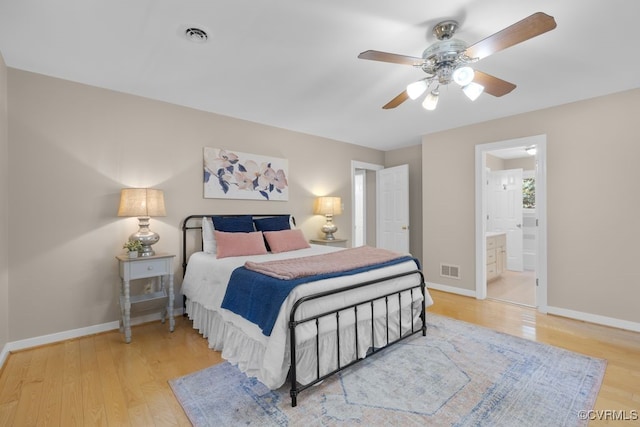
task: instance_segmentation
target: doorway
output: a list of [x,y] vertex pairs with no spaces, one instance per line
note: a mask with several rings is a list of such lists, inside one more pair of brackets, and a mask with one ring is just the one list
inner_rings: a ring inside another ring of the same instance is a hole
[[353,207],[352,212],[352,237],[353,247],[365,245],[376,246],[376,172],[385,168],[384,166],[370,163],[355,161],[351,161],[351,182]]
[[351,169],[352,207],[352,242],[354,247],[364,244],[375,247],[387,249],[402,253],[409,253],[409,166],[405,164],[393,167],[385,168],[381,165],[352,161]]
[[491,298],[537,307],[542,312],[546,312],[547,301],[546,276],[546,135],[535,136],[481,145],[476,146],[476,295],[478,299]]

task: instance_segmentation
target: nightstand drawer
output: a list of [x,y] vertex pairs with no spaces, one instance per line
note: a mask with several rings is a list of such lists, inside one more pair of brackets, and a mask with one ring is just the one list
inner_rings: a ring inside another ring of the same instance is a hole
[[129,263],[130,271],[130,280],[141,278],[151,277],[170,274],[170,259],[152,259],[150,260],[142,260]]

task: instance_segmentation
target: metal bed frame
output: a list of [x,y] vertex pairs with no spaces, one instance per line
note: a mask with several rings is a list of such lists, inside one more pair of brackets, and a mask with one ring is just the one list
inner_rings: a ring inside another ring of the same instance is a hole
[[[302,297],[295,302],[291,310],[289,318],[290,348],[291,359],[289,377],[291,385],[290,394],[292,401],[292,407],[297,406],[297,398],[299,393],[378,352],[413,335],[421,332],[425,337],[427,328],[426,323],[425,308],[426,288],[423,273],[418,269],[411,271],[351,285],[334,290],[321,292]],[[420,283],[397,290],[387,294],[368,299],[333,310],[296,320],[296,314],[301,305],[307,302],[378,283],[416,274]],[[296,326],[315,321],[316,332],[315,336],[316,346],[316,379],[307,384],[299,384],[296,375]],[[320,319],[335,315],[336,327],[337,368],[320,376],[320,355],[321,351],[319,327]],[[340,362],[340,339],[341,333],[340,316],[349,310],[353,311],[355,320],[353,325],[355,332],[355,358],[344,365]],[[371,310],[371,347],[367,349],[365,357],[359,357],[358,340],[358,310]],[[386,330],[386,340],[382,343],[375,343],[374,305],[375,301],[384,301],[384,315]],[[182,257],[183,277],[186,272],[187,262],[187,251],[186,238],[189,230],[202,230],[201,225],[188,225],[192,220],[214,215],[216,214],[205,214],[201,215],[189,215],[182,224]],[[398,338],[390,341],[389,314],[389,302],[391,298],[398,298]],[[411,328],[402,329],[402,294],[408,292],[410,297],[411,316],[410,320]],[[415,327],[413,320],[415,316],[413,300],[414,292],[421,292],[422,299],[420,311],[421,327]],[[251,215],[255,217],[265,217],[290,216],[283,214],[266,214],[262,215]],[[240,216],[245,214],[219,214],[226,217]],[[186,297],[183,296],[183,305],[186,305]]]

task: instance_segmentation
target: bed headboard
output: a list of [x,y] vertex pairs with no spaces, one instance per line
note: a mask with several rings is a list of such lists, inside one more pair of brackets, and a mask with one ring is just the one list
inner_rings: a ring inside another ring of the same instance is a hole
[[[292,223],[295,225],[295,218],[289,214],[198,214],[194,215],[191,215],[185,218],[182,224],[182,249],[181,254],[182,260],[183,278],[186,272],[188,256],[189,255],[188,250],[199,241],[200,243],[200,250],[203,250],[201,235],[203,217],[219,216],[228,217],[235,217],[249,215],[255,218],[291,216]],[[189,242],[193,242],[192,246],[187,245],[189,236]]]

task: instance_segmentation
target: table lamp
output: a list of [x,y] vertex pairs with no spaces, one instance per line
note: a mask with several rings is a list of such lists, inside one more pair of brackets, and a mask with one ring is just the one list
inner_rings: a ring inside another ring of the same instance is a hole
[[118,217],[138,217],[139,223],[139,230],[129,236],[129,241],[139,240],[144,248],[140,251],[140,256],[151,256],[155,254],[151,246],[159,241],[159,235],[149,229],[149,225],[150,217],[155,217],[166,216],[163,191],[162,190],[147,188],[126,188],[121,190],[120,203],[118,213]]
[[325,240],[335,240],[333,233],[336,233],[338,228],[333,222],[333,216],[342,214],[342,206],[340,197],[317,197],[314,208],[314,214],[318,214],[325,215],[326,219],[326,223],[322,226],[321,230],[325,235]]

